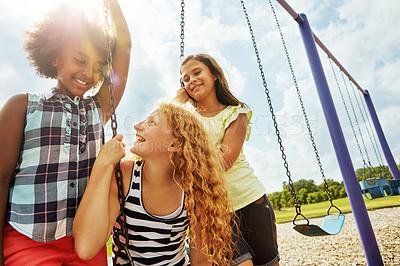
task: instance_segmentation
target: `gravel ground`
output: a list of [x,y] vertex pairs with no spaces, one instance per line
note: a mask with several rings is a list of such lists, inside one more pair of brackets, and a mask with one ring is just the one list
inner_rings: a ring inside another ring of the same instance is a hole
[[[349,212],[346,216],[343,228],[339,234],[332,236],[309,237],[304,236],[292,229],[293,223],[278,224],[278,238],[279,250],[281,257],[280,266],[311,265],[367,265],[367,263],[358,233],[353,214]],[[382,258],[384,265],[400,265],[400,207],[381,209],[373,211],[369,211],[369,215]],[[322,225],[322,218],[311,218],[310,222],[318,225]]]

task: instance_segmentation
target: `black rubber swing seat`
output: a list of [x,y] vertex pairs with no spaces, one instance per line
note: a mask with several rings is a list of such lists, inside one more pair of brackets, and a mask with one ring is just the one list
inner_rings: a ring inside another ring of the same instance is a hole
[[293,229],[302,234],[306,236],[315,236],[334,235],[338,234],[341,230],[343,226],[345,218],[345,215],[336,213],[334,214],[330,214],[324,217],[321,227],[317,225],[309,224],[304,224],[294,225]]

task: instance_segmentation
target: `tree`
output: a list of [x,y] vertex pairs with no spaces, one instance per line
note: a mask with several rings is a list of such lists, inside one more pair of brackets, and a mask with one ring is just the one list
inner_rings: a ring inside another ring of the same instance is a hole
[[340,197],[338,198],[342,198],[347,197],[347,193],[344,186],[340,189],[340,195],[339,193]]
[[356,174],[358,181],[361,181],[370,178],[385,178],[392,179],[388,166],[384,165],[379,165],[381,166],[373,167],[366,167],[360,168],[356,170]]
[[301,188],[298,194],[298,199],[300,204],[306,204],[307,202],[307,200],[308,192],[306,188]]
[[[320,202],[324,200],[324,198],[323,194],[319,191],[315,192],[313,192],[308,194],[307,201],[309,204],[314,203]],[[326,196],[326,193],[325,194]]]
[[268,194],[268,197],[274,209],[276,209],[280,211],[282,207],[281,198],[281,192],[275,192],[271,194]]
[[281,193],[281,200],[282,206],[286,207],[293,206],[294,204],[291,194],[287,189],[284,189]]
[[[323,201],[328,200],[328,196],[325,189],[325,183],[323,182],[317,186],[313,180],[300,179],[300,180],[293,183],[293,185],[298,203],[302,204],[306,204],[315,203]],[[332,199],[342,198],[347,196],[343,181],[341,182],[335,181],[332,179],[325,179]],[[291,196],[291,192],[292,190],[289,184],[285,180],[282,184],[283,190],[280,194],[280,201],[281,207],[293,206],[294,202]],[[272,204],[274,206],[279,203],[276,202]],[[276,195],[272,197],[278,197]]]
[[[295,191],[296,194],[298,194],[300,190],[300,189],[304,188],[306,189],[308,193],[317,191],[318,190],[315,184],[314,180],[310,180],[300,179],[300,180],[293,183],[293,187]],[[291,188],[289,184],[284,181],[282,185],[284,190],[285,189],[291,192]]]
[[[340,198],[340,190],[345,187],[343,182],[334,181],[333,179],[327,179],[326,182],[332,199],[335,199]],[[321,183],[323,184],[318,185],[318,191],[323,192],[325,192],[325,183]],[[324,197],[325,199],[325,196]],[[327,199],[327,196],[326,197]]]

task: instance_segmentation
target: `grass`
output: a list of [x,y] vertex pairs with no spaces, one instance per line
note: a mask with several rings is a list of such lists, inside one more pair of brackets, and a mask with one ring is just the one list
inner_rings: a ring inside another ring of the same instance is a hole
[[[400,195],[396,195],[398,196],[393,196],[368,200],[363,196],[364,201],[368,210],[372,211],[372,210],[376,209],[389,207],[400,206]],[[323,202],[301,206],[301,210],[302,214],[308,218],[325,216],[330,205],[329,201]],[[283,208],[279,211],[274,208],[277,223],[291,222],[295,216],[296,212],[294,206],[289,208]],[[347,213],[351,212],[350,203],[348,198],[339,199],[333,200],[334,205],[338,207],[343,213]],[[333,213],[337,212],[336,209],[332,208],[330,213]]]

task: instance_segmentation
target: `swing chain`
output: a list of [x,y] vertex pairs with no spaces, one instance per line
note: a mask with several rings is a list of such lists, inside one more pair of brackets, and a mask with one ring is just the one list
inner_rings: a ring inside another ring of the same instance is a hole
[[266,95],[272,119],[279,145],[287,176],[289,181],[288,181],[291,191],[291,195],[293,199],[295,208],[297,214],[293,220],[293,224],[295,224],[296,219],[299,215],[303,217],[308,221],[308,220],[301,212],[301,206],[298,202],[293,185],[293,182],[291,178],[291,175],[284,150],[277,121],[274,112],[268,86],[267,83],[261,62],[261,60],[257,46],[257,45],[250,21],[245,5],[243,0],[241,0],[242,7],[247,23],[251,37],[252,42],[256,56],[261,76],[263,81],[264,91]]
[[327,53],[328,60],[330,64],[336,83],[337,87],[339,91],[340,96],[346,112],[352,131],[356,141],[357,146],[359,150],[360,155],[365,166],[366,164],[363,152],[362,151],[358,138],[356,134],[352,120],[349,113],[347,105],[344,98],[342,90],[339,84],[337,76],[332,63],[332,60],[328,54]]
[[[364,121],[369,137],[372,143],[374,143],[373,148],[375,145],[376,149],[373,150],[377,153],[377,157],[378,157],[381,164],[381,167],[387,178],[389,179],[391,178],[391,174],[388,168],[388,167],[383,165],[383,161],[382,157],[375,135],[376,134],[370,133],[370,130],[373,132],[372,126],[368,115],[367,112],[364,101],[363,100],[361,94],[359,94],[360,102],[363,103],[358,105],[364,107],[362,108],[365,114],[366,120],[369,123],[365,123],[365,120]],[[360,107],[360,111],[362,114],[362,111]],[[354,88],[353,90],[353,91],[355,95]],[[351,86],[353,86],[351,82]],[[358,99],[357,102],[358,103],[359,103]],[[372,137],[371,139],[371,135],[372,134]]]
[[184,0],[181,0],[181,20],[180,25],[181,29],[180,38],[181,39],[180,46],[180,59],[183,60],[184,56],[184,30],[185,22],[184,9],[185,5]]
[[344,76],[343,71],[340,71],[345,87],[348,98],[353,114],[360,136],[367,159],[369,164],[371,165],[369,156],[365,143],[364,139],[359,123],[357,115],[354,108],[353,102],[351,98],[347,84]]
[[[362,152],[361,146],[356,133],[354,127],[345,99],[335,71],[333,65],[332,60],[329,55],[330,54],[327,54],[328,60],[330,64],[332,72],[333,73],[340,96],[346,112],[347,117],[349,121],[352,131],[353,135],[354,135],[359,152],[361,156],[363,163],[364,171],[363,169],[364,180],[365,178],[365,168],[366,166],[369,170],[369,176],[371,173],[371,169],[373,168],[370,168],[371,163],[369,161],[369,157],[367,153],[366,155],[368,159],[369,165],[366,162],[363,151]],[[358,121],[356,118],[356,122],[358,123]],[[364,152],[367,152],[366,148]],[[351,100],[350,98],[350,102],[352,103]],[[354,112],[354,107],[353,110]]]
[[[350,83],[351,90],[353,93],[354,98],[356,102],[358,108],[360,112],[360,117],[361,115],[362,120],[366,126],[366,120],[363,113],[358,99],[354,88],[350,79],[346,80]],[[375,145],[372,145],[373,150],[378,161],[381,166],[381,162],[379,159]],[[371,144],[373,144],[370,132],[368,127],[366,127],[366,131],[368,135],[371,142]],[[343,80],[345,81],[345,79],[343,76]],[[361,132],[360,126],[359,129]]]
[[[370,131],[369,127],[368,129],[367,120],[369,124],[368,116],[366,113],[364,117],[363,110],[361,109],[361,105],[357,97],[357,95],[352,83],[350,79],[349,78],[350,85],[353,92],[354,98],[356,101],[358,108],[360,111],[361,117],[364,123],[366,131],[367,131],[369,139],[372,145],[373,150],[375,154],[375,156],[379,164],[379,168],[381,169],[381,174],[388,179],[390,179],[391,175],[387,168],[383,165],[383,161],[381,155],[379,151],[379,148],[376,142],[375,136],[373,134],[374,139],[373,140]],[[366,120],[365,116],[366,117],[368,118]]]
[[[125,203],[124,191],[123,186],[123,179],[122,172],[120,166],[120,162],[117,162],[115,170],[115,174],[118,190],[118,197],[120,206],[120,210],[119,214],[117,218],[117,222],[120,226],[120,229],[114,226],[113,231],[113,242],[117,247],[118,250],[115,255],[113,259],[113,264],[116,265],[117,260],[121,253],[122,248],[123,249],[131,265],[134,265],[133,260],[128,249],[128,241],[129,243],[128,231],[126,227],[126,216],[123,210]],[[117,134],[117,128],[116,111],[115,113],[116,106],[116,102],[114,94],[115,90],[115,85],[113,81],[114,74],[112,66],[112,48],[111,25],[109,12],[110,8],[107,4],[109,4],[108,0],[104,0],[104,7],[105,31],[108,37],[108,49],[107,62],[108,90],[110,94],[110,101],[109,99],[110,111],[111,127],[113,134],[114,138]],[[121,236],[126,240],[123,242],[119,241]]]
[[[324,182],[324,188],[328,196],[328,200],[329,200],[332,206],[334,206],[325,175],[322,164],[317,147],[311,128],[307,114],[298,84],[294,72],[294,70],[287,47],[279,21],[274,8],[272,4],[271,0],[269,0],[269,3],[274,16],[277,27],[280,34],[282,45],[283,43],[284,50],[286,57],[290,70],[295,88],[298,96],[299,101],[307,128],[308,132],[312,145],[318,165],[320,170],[321,176]],[[328,212],[329,213],[329,207]]]
[[[376,149],[371,137],[370,131],[369,131],[368,127],[366,127],[366,131],[369,137],[369,139],[372,145],[373,150],[378,162],[381,172],[382,173],[378,174],[369,161],[370,166],[372,167],[377,176],[383,175],[384,176],[388,173],[382,164],[381,158],[379,157]],[[360,111],[361,118],[365,125],[366,125],[366,121],[363,113],[355,91],[353,87],[350,79],[347,81],[350,82],[350,86],[352,90],[354,98]],[[364,140],[358,120],[356,120],[360,135],[364,143]],[[368,160],[369,160],[369,158],[365,144],[364,144],[364,148],[366,152]],[[346,85],[347,92],[349,96],[349,100],[350,99],[350,95],[349,90]],[[355,110],[354,112],[354,107],[352,107],[353,109],[354,115],[356,118]],[[343,79],[345,83],[345,79],[342,72]],[[390,177],[390,176],[391,175],[387,176]]]
[[[180,59],[181,63],[184,58],[184,36],[185,38],[184,32],[185,20],[184,11],[185,5],[184,0],[181,0],[181,20],[180,25],[181,29],[180,38],[181,39],[180,46]],[[183,82],[182,78],[180,78],[180,85],[182,89],[185,86]]]

